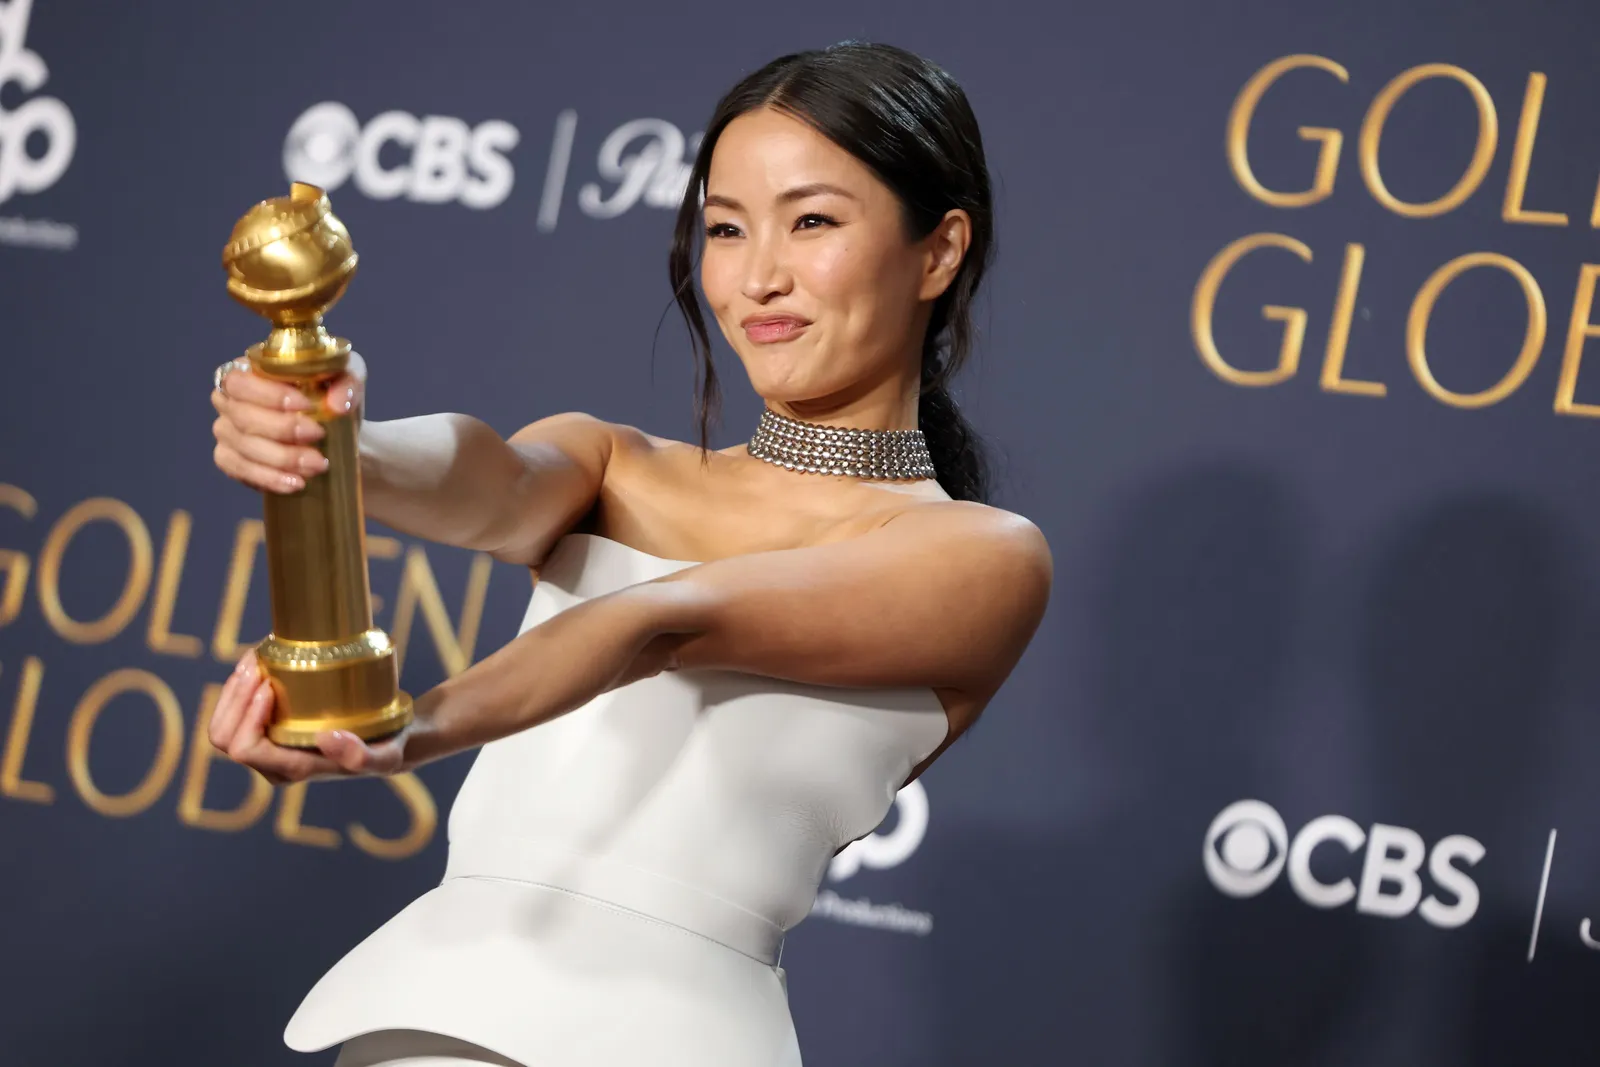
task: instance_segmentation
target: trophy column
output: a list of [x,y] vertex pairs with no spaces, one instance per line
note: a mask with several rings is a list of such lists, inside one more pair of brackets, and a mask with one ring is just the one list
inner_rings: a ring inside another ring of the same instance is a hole
[[293,383],[318,403],[314,413],[327,431],[319,445],[330,464],[324,473],[307,479],[305,489],[292,494],[263,494],[273,631],[256,652],[276,695],[276,712],[267,734],[276,744],[313,748],[317,732],[341,729],[368,740],[396,732],[412,719],[412,699],[399,690],[394,650],[387,634],[372,626],[356,433],[358,413],[330,416],[320,404],[327,382],[347,368],[350,342],[327,334],[321,315],[341,297],[358,262],[347,232],[319,188],[295,182],[289,196],[261,202],[240,220],[223,255],[230,296],[275,323],[268,340],[248,350],[254,372]]

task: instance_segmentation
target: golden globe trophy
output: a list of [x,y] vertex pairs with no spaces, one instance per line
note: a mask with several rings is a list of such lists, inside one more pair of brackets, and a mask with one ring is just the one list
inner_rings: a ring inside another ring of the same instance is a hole
[[289,196],[262,201],[239,220],[223,253],[229,295],[274,324],[268,339],[247,351],[253,372],[292,383],[318,404],[309,414],[323,423],[326,434],[319,444],[330,465],[324,473],[306,480],[306,488],[291,494],[263,493],[273,631],[256,651],[276,696],[276,711],[267,735],[278,745],[313,748],[318,731],[343,730],[367,740],[395,733],[412,720],[412,698],[399,691],[394,649],[386,633],[372,625],[357,440],[358,410],[335,417],[320,403],[328,382],[346,369],[351,348],[347,340],[327,334],[321,316],[341,297],[358,263],[347,229],[334,215],[322,189],[294,182]]

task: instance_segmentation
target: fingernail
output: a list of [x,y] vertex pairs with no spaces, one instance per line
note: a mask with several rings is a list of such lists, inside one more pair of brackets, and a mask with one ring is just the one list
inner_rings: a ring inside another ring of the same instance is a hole
[[297,391],[284,395],[282,403],[285,410],[307,410],[312,406],[311,401],[302,394]]
[[333,403],[335,410],[342,414],[347,413],[353,408],[355,392],[353,387],[345,387],[338,395],[333,398]]
[[251,673],[253,668],[253,657],[243,657],[236,665],[236,674],[245,675]]
[[300,476],[293,474],[285,474],[281,480],[283,486],[290,491],[298,491],[304,488],[304,480]]
[[329,465],[327,458],[319,453],[310,453],[302,456],[299,464],[301,470],[307,474],[317,474],[326,471]]
[[312,419],[302,419],[295,422],[294,435],[299,441],[310,441],[319,439],[326,435],[321,425]]

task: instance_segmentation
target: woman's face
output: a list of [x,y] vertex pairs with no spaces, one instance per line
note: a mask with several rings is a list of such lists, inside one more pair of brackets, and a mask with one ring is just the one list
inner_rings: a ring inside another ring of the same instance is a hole
[[866,165],[801,121],[773,109],[759,109],[736,118],[724,130],[715,146],[708,177],[704,213],[707,235],[701,273],[703,291],[728,342],[741,359],[757,394],[772,402],[847,401],[887,390],[914,391],[918,380],[922,341],[932,302],[949,284],[965,250],[965,214],[957,211],[954,240],[949,219],[924,240],[910,239],[897,197]]

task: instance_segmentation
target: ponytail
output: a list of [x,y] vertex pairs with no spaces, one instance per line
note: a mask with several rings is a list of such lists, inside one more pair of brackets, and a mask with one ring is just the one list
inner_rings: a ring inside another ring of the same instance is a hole
[[986,458],[980,439],[962,414],[946,386],[941,384],[922,390],[919,400],[918,420],[932,458],[939,484],[952,499],[987,502],[989,479]]

